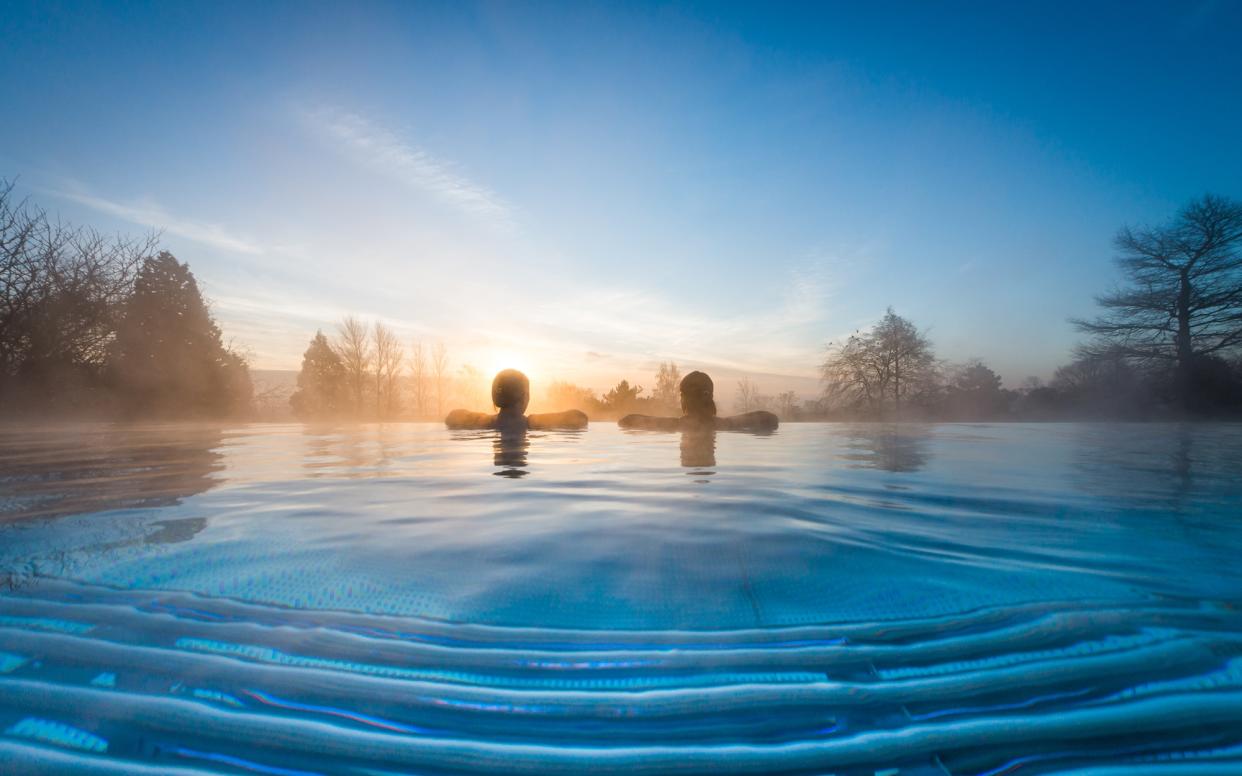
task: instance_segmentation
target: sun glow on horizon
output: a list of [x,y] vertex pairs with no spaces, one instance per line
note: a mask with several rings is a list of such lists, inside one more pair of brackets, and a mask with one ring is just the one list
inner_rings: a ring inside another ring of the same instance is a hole
[[502,351],[496,350],[489,353],[485,362],[485,374],[489,387],[496,374],[505,369],[515,369],[526,375],[533,385],[537,380],[541,372],[537,367],[535,361],[527,355],[514,351],[506,350]]

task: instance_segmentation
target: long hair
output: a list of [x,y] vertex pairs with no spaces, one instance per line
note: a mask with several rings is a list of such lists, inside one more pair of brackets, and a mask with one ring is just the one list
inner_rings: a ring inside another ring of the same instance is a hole
[[679,386],[682,411],[684,415],[704,418],[716,416],[717,410],[713,399],[714,387],[712,380],[708,375],[700,371],[693,371],[686,375],[682,380]]

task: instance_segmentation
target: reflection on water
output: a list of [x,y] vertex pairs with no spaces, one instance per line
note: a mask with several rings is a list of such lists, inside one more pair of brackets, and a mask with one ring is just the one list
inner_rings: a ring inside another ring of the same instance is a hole
[[528,431],[524,430],[497,430],[493,443],[494,463],[498,470],[493,473],[496,475],[511,478],[519,478],[527,475],[527,452],[529,448]]
[[[710,429],[682,430],[680,443],[681,463],[683,467],[703,470],[716,466],[715,452],[716,448],[716,429]],[[687,474],[708,476],[716,473],[712,471],[694,471]]]
[[847,431],[853,453],[849,458],[854,466],[879,469],[891,472],[917,472],[927,465],[930,453],[928,443],[930,437],[926,427],[916,424],[851,424]]
[[89,426],[55,427],[0,433],[0,522],[102,511],[126,507],[157,507],[174,505],[187,497],[204,492],[221,482],[215,475],[224,469],[220,449],[224,432],[218,427],[190,425],[144,426],[102,424]]
[[788,424],[775,435],[626,433],[607,427],[580,433],[449,432],[437,423],[338,427],[140,428],[1,434],[0,576],[14,588],[0,594],[0,759],[13,773],[233,767],[255,773],[727,773],[992,774],[1114,766],[1129,774],[1153,763],[1189,764],[1186,772],[1240,772],[1242,754],[1242,427],[1039,424],[911,426]]
[[403,441],[402,426],[394,424],[349,424],[341,425],[308,424],[300,428],[307,445],[307,452],[301,462],[310,478],[363,478],[382,475],[391,468]]

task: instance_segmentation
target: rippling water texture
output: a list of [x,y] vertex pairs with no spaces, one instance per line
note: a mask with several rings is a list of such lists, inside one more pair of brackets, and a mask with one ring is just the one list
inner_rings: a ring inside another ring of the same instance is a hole
[[819,774],[1242,773],[1242,430],[1239,426],[1095,425],[789,425],[770,435],[625,433],[603,423],[585,432],[511,437],[402,424],[348,428],[287,426],[7,429],[0,442],[0,772],[355,774],[492,772],[795,773]]

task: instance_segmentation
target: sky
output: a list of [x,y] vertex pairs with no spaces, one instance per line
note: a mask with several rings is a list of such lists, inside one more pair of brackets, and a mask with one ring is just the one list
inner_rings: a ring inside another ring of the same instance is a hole
[[1122,225],[1160,224],[1200,193],[1242,196],[1242,2],[674,4],[517,3],[22,3],[0,0],[0,175],[61,219],[133,235],[161,229],[165,246],[193,269],[227,338],[259,369],[296,369],[310,337],[350,313],[394,326],[407,344],[445,342],[454,366],[525,368],[534,380],[564,379],[601,390],[623,378],[649,386],[659,361],[811,397],[826,345],[874,323],[889,306],[924,330],[946,362],[983,358],[1012,386],[1066,362],[1078,337],[1067,319],[1092,314],[1094,296],[1117,282],[1111,240]]

